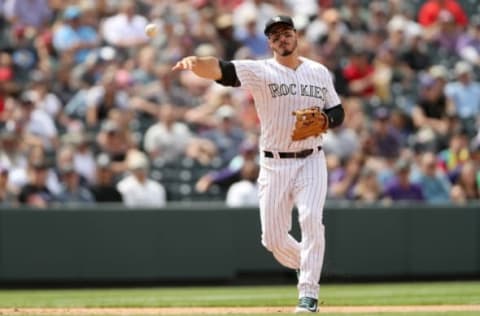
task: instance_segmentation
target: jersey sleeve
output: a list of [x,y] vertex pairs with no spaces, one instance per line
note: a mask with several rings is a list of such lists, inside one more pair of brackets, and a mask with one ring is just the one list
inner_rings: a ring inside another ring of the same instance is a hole
[[326,90],[325,95],[325,109],[328,109],[336,106],[342,103],[335,89],[333,81],[333,76],[330,71],[326,68],[322,66],[322,70],[324,73]]
[[241,84],[241,86],[250,90],[254,87],[257,87],[261,85],[263,81],[263,73],[264,71],[262,65],[262,61],[246,60],[235,60],[237,61],[232,61],[235,67],[237,76]]

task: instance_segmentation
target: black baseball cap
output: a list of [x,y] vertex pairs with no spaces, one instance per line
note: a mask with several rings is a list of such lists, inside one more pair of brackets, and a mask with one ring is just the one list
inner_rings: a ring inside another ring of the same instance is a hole
[[273,17],[267,21],[265,26],[264,33],[264,34],[268,36],[273,26],[280,24],[284,24],[292,28],[294,28],[294,24],[292,18],[288,16],[280,15]]

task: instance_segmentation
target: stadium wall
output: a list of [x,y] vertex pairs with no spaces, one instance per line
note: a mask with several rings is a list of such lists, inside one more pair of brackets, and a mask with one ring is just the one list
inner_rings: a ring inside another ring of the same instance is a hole
[[[126,210],[120,207],[54,209],[45,211],[10,209],[0,209],[0,283],[68,282],[146,282],[212,280],[232,280],[245,273],[264,273],[270,275],[286,273],[287,269],[281,267],[261,245],[258,209],[228,209],[221,205],[217,206],[195,204],[161,209],[144,209]],[[445,206],[419,206],[365,207],[329,207],[325,212],[327,247],[323,277],[330,279],[363,279],[441,277],[480,277],[480,214],[478,206],[453,207]],[[293,233],[298,237],[298,226],[294,224]]]

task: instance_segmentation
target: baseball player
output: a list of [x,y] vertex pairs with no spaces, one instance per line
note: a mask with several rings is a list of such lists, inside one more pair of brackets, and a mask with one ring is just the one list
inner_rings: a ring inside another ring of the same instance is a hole
[[[260,163],[260,173],[258,178],[262,235],[262,243],[282,265],[297,270],[299,276],[298,283],[299,300],[295,311],[299,313],[306,312],[317,312],[320,274],[322,268],[325,246],[323,219],[323,209],[327,191],[327,171],[325,158],[322,148],[322,133],[341,124],[344,118],[344,111],[334,87],[330,73],[323,65],[298,55],[297,44],[298,37],[292,19],[287,16],[276,16],[267,21],[264,31],[273,54],[273,58],[262,60],[242,60],[224,61],[212,56],[208,57],[189,56],[181,59],[171,70],[189,70],[201,77],[214,80],[222,85],[245,88],[253,95],[261,126],[260,145],[261,154]],[[291,214],[293,205],[297,206],[302,237],[300,242],[294,239],[289,233],[291,229]]]

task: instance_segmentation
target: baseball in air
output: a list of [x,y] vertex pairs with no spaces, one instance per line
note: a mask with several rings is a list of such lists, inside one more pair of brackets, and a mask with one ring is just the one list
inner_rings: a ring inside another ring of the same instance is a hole
[[146,24],[145,31],[146,35],[151,38],[155,37],[157,35],[158,31],[158,26],[155,24],[151,23],[147,25]]

